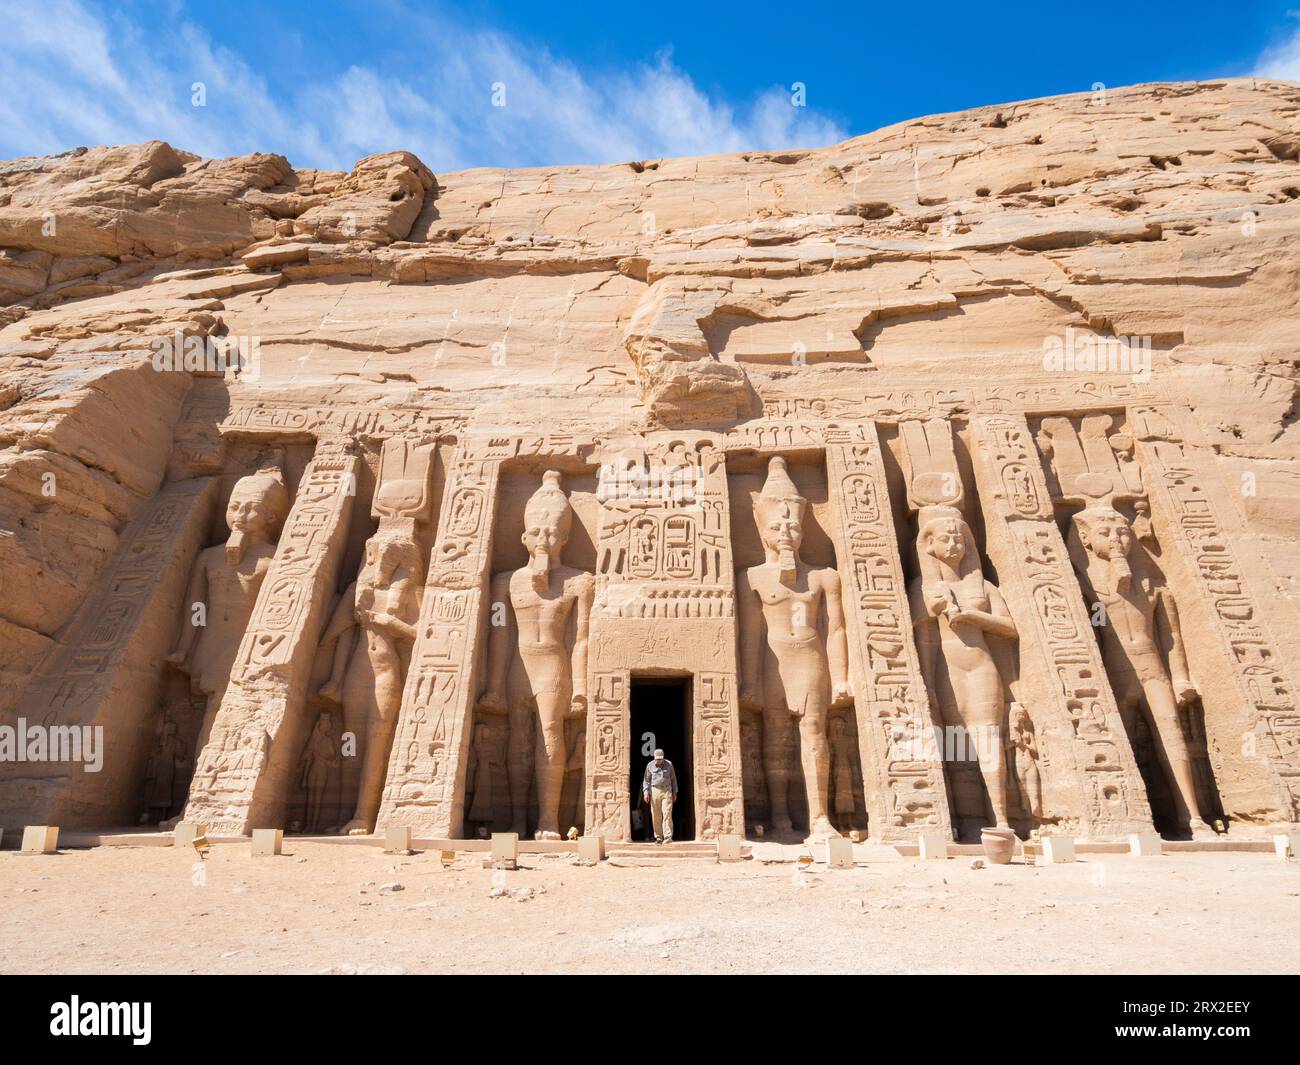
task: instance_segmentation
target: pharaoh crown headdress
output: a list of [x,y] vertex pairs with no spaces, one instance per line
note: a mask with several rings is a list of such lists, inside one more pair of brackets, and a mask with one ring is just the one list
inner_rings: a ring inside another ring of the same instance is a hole
[[567,531],[571,521],[571,511],[568,499],[561,486],[561,474],[557,471],[551,470],[544,474],[543,483],[529,499],[525,507],[525,522],[529,525],[547,518],[558,518],[561,530]]
[[289,508],[289,496],[278,461],[273,458],[264,463],[255,473],[247,475],[239,479],[232,490],[232,496],[251,494],[259,496],[272,511],[271,520],[277,524],[287,515]]
[[806,499],[800,495],[796,486],[789,475],[786,460],[779,455],[770,460],[767,477],[762,489],[755,502],[756,512],[761,523],[771,516],[784,516],[801,517],[806,506]]

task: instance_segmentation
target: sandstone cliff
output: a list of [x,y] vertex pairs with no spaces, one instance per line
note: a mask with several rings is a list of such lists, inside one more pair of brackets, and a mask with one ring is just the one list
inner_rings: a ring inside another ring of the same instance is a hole
[[[576,167],[434,173],[438,164],[398,150],[360,160],[350,173],[299,170],[272,153],[211,161],[159,142],[0,162],[0,710],[10,708],[113,556],[120,532],[167,480],[217,471],[209,427],[183,413],[199,398],[275,400],[461,411],[480,428],[575,427],[599,434],[640,426],[733,426],[785,397],[855,397],[881,387],[1015,389],[1042,376],[1045,336],[1143,337],[1159,387],[1194,415],[1248,533],[1240,552],[1265,558],[1279,596],[1300,597],[1300,431],[1295,416],[1300,287],[1300,86],[1248,80],[1147,85],[914,119],[828,148]],[[175,335],[257,338],[258,359],[244,377],[154,371],[154,342]]]

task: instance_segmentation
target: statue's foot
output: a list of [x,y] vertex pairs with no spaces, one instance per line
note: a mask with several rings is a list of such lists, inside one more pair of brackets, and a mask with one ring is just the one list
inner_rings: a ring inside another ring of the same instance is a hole
[[1189,826],[1193,839],[1201,839],[1208,840],[1217,838],[1217,834],[1214,829],[1203,820],[1197,817],[1190,818]]
[[558,831],[543,829],[538,829],[534,838],[539,841],[559,841],[562,837]]
[[794,830],[792,822],[788,817],[774,819],[769,829],[769,834],[774,837],[778,838],[787,837],[794,834]]
[[359,836],[364,835],[370,835],[372,830],[368,822],[358,819],[353,819],[346,824],[342,830],[342,834]]
[[808,836],[804,842],[819,842],[833,837],[837,838],[842,835],[831,823],[828,818],[822,817],[814,821]]

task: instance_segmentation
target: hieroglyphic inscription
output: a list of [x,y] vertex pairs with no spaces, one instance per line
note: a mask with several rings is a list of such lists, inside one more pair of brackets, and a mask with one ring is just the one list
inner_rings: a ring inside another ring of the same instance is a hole
[[683,435],[663,434],[611,444],[602,455],[598,486],[597,593],[593,615],[589,689],[593,694],[588,726],[587,831],[600,831],[613,838],[628,838],[630,830],[630,669],[688,672],[693,678],[692,770],[696,833],[703,838],[744,830],[739,757],[739,713],[735,658],[735,601],[726,473],[721,447],[710,434],[694,433]]
[[378,822],[380,827],[386,824],[410,825],[441,839],[461,834],[471,714],[480,648],[480,621],[487,590],[501,461],[515,453],[518,441],[471,440],[461,445],[450,463],[414,648],[407,676]]
[[1198,476],[1175,427],[1155,410],[1137,410],[1132,413],[1137,446],[1154,512],[1161,520],[1161,538],[1169,537],[1200,586],[1199,590],[1225,648],[1224,659],[1233,671],[1237,688],[1253,715],[1253,746],[1267,763],[1277,790],[1277,820],[1300,823],[1300,716],[1290,671],[1265,621],[1244,574],[1233,541],[1205,487],[1198,483]]
[[305,726],[302,718],[314,655],[335,589],[357,482],[359,460],[344,441],[321,441],[300,480],[295,498],[239,648],[229,684],[196,767],[185,817],[220,831],[248,833],[252,828],[280,824]]
[[1021,631],[1021,654],[1045,654],[1057,716],[1070,722],[1083,805],[1079,813],[1089,834],[1100,835],[1150,829],[1151,816],[1132,751],[1108,682],[1080,588],[1054,515],[1045,477],[1026,419],[1020,415],[984,415],[971,420],[977,456],[975,467],[981,497],[1003,521],[1003,528],[989,528],[989,539],[1005,536],[1012,568],[1002,570],[1003,593]]
[[630,770],[630,679],[627,671],[593,672],[590,689],[591,695],[587,733],[587,761],[585,830],[588,835],[602,834],[611,839],[630,839],[630,815],[628,785]]
[[737,679],[734,673],[698,672],[694,682],[694,755],[695,777],[703,786],[696,789],[696,817],[700,838],[711,839],[720,835],[744,833],[740,754]]
[[861,426],[857,442],[827,447],[826,458],[831,497],[839,501],[834,539],[841,572],[860,747],[866,785],[870,835],[879,840],[904,839],[925,826],[950,832],[950,819],[941,764],[930,756],[929,736],[933,726],[913,638],[904,573],[893,523],[878,434],[872,422]]
[[52,773],[52,763],[8,763],[0,780],[0,808],[31,823],[57,823],[66,827],[123,823],[134,819],[137,777],[152,729],[153,687],[141,688],[138,678],[154,676],[151,666],[165,652],[171,629],[160,620],[171,616],[209,518],[216,485],[209,477],[165,485],[149,502],[141,515],[123,530],[114,558],[75,617],[61,646],[46,659],[18,702],[14,715],[49,727],[103,724],[115,739],[105,746],[103,767],[96,773],[85,773],[81,765],[66,763],[66,773]]

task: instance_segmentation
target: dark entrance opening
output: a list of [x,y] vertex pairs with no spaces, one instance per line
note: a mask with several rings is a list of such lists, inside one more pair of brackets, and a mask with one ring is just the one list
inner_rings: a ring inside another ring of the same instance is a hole
[[690,680],[686,677],[633,677],[630,704],[631,770],[629,793],[633,811],[640,812],[641,829],[633,828],[632,837],[638,840],[653,840],[650,809],[640,805],[643,775],[656,747],[663,748],[667,760],[673,763],[678,783],[678,798],[673,810],[674,840],[693,840],[695,833],[692,788],[692,772],[690,716]]

